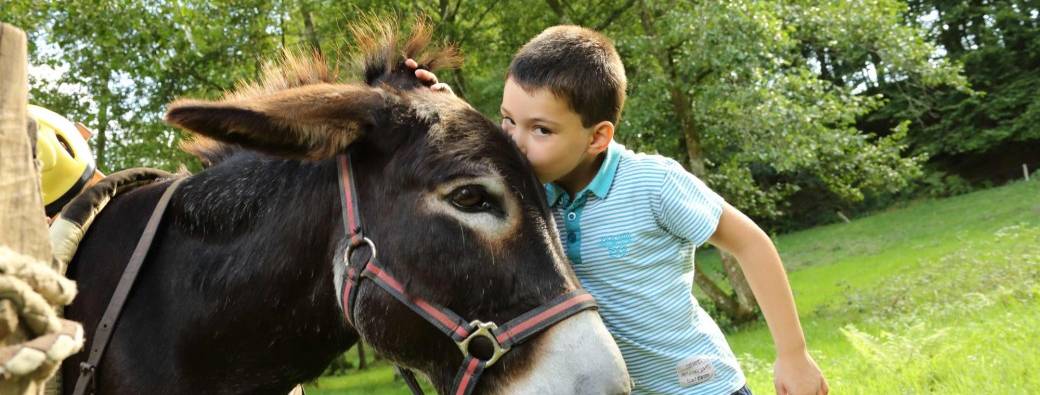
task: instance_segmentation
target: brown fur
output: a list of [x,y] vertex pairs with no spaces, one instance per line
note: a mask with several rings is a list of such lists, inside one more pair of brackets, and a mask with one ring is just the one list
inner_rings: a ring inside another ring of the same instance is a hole
[[[218,102],[179,100],[169,106],[166,121],[192,131],[195,136],[206,136],[207,141],[189,141],[181,147],[201,159],[208,166],[217,163],[235,150],[230,144],[252,142],[251,148],[304,159],[318,160],[330,157],[348,147],[372,121],[373,114],[395,99],[372,88],[343,83],[337,69],[331,68],[320,54],[284,50],[279,61],[266,63],[259,80],[240,85]],[[358,59],[367,83],[373,86],[382,86],[378,79],[401,67],[405,58],[415,58],[423,68],[432,69],[457,66],[462,60],[455,47],[431,47],[431,27],[422,18],[413,26],[411,36],[402,42],[397,35],[398,26],[390,21],[369,17],[350,27],[358,47]],[[254,139],[243,139],[237,135],[254,136]]]
[[232,92],[227,93],[224,98],[225,101],[233,101],[246,100],[307,85],[339,82],[338,70],[330,68],[322,55],[316,52],[309,55],[294,50],[283,50],[280,57],[277,61],[265,63],[262,69],[260,80],[249,83],[242,83]]
[[428,21],[424,18],[417,19],[411,30],[411,36],[402,44],[398,36],[401,27],[391,20],[368,16],[349,27],[357,46],[357,55],[354,60],[366,77],[393,70],[397,64],[408,58],[414,59],[422,68],[434,71],[441,69],[458,67],[463,61],[456,47],[450,45],[444,46],[431,46],[432,38],[432,29]]
[[179,145],[180,149],[198,158],[202,163],[203,167],[207,168],[216,164],[231,156],[236,150],[234,146],[220,142],[211,138],[201,135],[195,134],[188,139],[182,141]]

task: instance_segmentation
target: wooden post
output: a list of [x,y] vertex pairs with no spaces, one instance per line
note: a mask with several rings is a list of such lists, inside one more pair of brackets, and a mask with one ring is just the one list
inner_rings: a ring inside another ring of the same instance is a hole
[[0,243],[25,255],[44,261],[50,261],[51,253],[40,188],[40,177],[33,160],[32,143],[27,132],[27,103],[28,95],[26,37],[23,32],[12,26],[0,23],[0,181],[0,225]]
[[836,215],[845,223],[849,223],[851,222],[850,219],[839,210],[837,212],[836,210]]
[[1024,162],[1022,165],[1023,175],[1024,173],[1024,178],[1026,182],[1030,181],[1030,176],[1027,163],[1026,165]]
[[[27,41],[25,33],[12,26],[0,22],[0,244],[21,254],[49,263],[51,255],[39,183],[39,174],[33,162],[32,144],[27,129],[26,109],[28,96],[27,57]],[[25,377],[18,377],[8,380],[0,380],[0,394],[43,394],[43,384]],[[27,339],[28,333],[22,324],[9,328],[0,328],[0,347],[23,342]],[[10,318],[16,315],[16,309],[10,300],[0,300],[0,314]],[[15,318],[2,321],[14,323],[19,321]]]

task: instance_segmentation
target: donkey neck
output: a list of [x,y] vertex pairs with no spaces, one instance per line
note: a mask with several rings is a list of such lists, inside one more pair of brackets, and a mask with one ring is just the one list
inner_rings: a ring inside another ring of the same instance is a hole
[[[278,379],[303,380],[319,374],[332,358],[355,341],[355,337],[343,322],[334,295],[331,265],[342,233],[335,166],[332,161],[306,162],[270,159],[251,154],[241,154],[195,176],[185,184],[173,207],[175,224],[169,237],[183,240],[179,243],[164,243],[172,254],[184,253],[184,245],[192,246],[197,257],[190,262],[166,262],[168,285],[170,294],[191,295],[183,304],[192,303],[195,308],[185,309],[191,319],[180,325],[180,343],[200,353],[183,367],[192,370],[190,377],[204,377],[216,372],[246,379],[240,389]],[[234,356],[234,367],[227,366],[207,353],[214,350]]]
[[328,216],[338,208],[335,166],[331,161],[307,162],[266,158],[253,153],[242,153],[196,175],[184,185],[174,205],[178,212],[177,225],[188,234],[210,240],[227,240],[236,239],[270,225],[296,223],[308,228],[332,224],[328,222],[337,218]]

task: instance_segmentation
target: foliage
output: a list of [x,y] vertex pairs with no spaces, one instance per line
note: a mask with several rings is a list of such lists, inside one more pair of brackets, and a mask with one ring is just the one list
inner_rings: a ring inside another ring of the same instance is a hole
[[[648,8],[648,29],[664,33],[620,37],[626,55],[666,50],[667,57],[634,56],[626,58],[632,85],[631,99],[625,117],[622,140],[646,150],[653,150],[694,162],[702,159],[706,166],[704,177],[729,201],[759,220],[778,226],[780,216],[802,216],[809,210],[833,212],[833,208],[861,200],[869,193],[897,191],[919,174],[918,164],[924,157],[903,155],[908,124],[896,123],[882,137],[856,129],[856,119],[878,107],[884,98],[860,93],[877,79],[866,70],[879,70],[890,79],[916,77],[933,85],[947,85],[963,89],[965,84],[955,64],[930,58],[935,46],[926,41],[922,30],[905,26],[902,20],[903,5],[897,1],[857,2],[857,12],[848,12],[849,2],[737,2],[694,2]],[[686,96],[692,113],[684,122],[661,96],[672,86],[681,88],[670,96]],[[822,207],[813,204],[791,207],[801,193],[830,203]],[[691,133],[701,145],[698,153],[690,149]]]
[[[638,150],[658,152],[678,159],[730,202],[774,232],[832,220],[836,211],[873,194],[898,192],[919,174],[924,155],[905,155],[909,123],[896,121],[881,134],[861,131],[855,121],[882,104],[884,96],[864,91],[885,81],[914,80],[926,87],[949,86],[958,91],[968,91],[956,65],[937,57],[922,28],[905,22],[906,5],[898,0],[818,2],[762,0],[706,1],[597,0],[565,3],[557,0],[340,2],[303,0],[247,1],[156,0],[126,4],[113,1],[55,1],[38,7],[25,0],[14,0],[18,9],[31,12],[1,18],[23,18],[42,47],[33,52],[34,61],[65,70],[56,86],[39,83],[33,92],[34,100],[95,126],[100,133],[93,143],[103,171],[141,165],[171,168],[189,159],[173,147],[180,134],[159,122],[165,104],[178,96],[211,97],[256,73],[263,59],[272,59],[281,48],[303,47],[323,54],[333,63],[347,68],[351,43],[343,27],[365,15],[389,15],[406,27],[409,20],[423,16],[433,21],[439,36],[458,45],[467,56],[463,69],[441,74],[459,94],[494,119],[501,99],[503,72],[516,48],[547,26],[573,22],[600,30],[614,38],[628,71],[630,99],[616,138]],[[737,304],[719,302],[737,322],[753,318],[749,287],[736,277]],[[69,86],[83,90],[81,95],[68,95]],[[531,17],[516,18],[517,8]]]
[[1037,95],[1040,90],[1040,76],[1037,72],[1040,56],[1040,6],[1036,1],[956,1],[914,0],[909,2],[908,20],[926,30],[929,38],[937,43],[946,59],[963,65],[964,73],[977,93],[973,94],[946,87],[924,87],[915,79],[886,82],[873,91],[891,98],[885,106],[863,118],[862,123],[866,129],[879,130],[900,120],[912,120],[908,137],[912,151],[934,157],[929,167],[941,172],[955,173],[976,182],[984,180],[1006,180],[1022,174],[1017,169],[1022,162],[1037,167],[1040,161],[1036,153],[1040,148],[1040,102]]
[[[630,101],[617,137],[631,147],[677,157],[738,207],[773,226],[810,211],[826,211],[878,191],[896,191],[917,175],[921,156],[904,155],[906,126],[896,121],[880,133],[863,133],[854,121],[882,103],[879,94],[863,94],[863,87],[877,85],[877,81],[920,80],[926,86],[952,86],[958,93],[965,85],[954,63],[930,57],[934,50],[923,29],[904,22],[905,4],[895,0],[856,2],[857,12],[846,12],[853,2],[828,3],[763,1],[697,2],[614,0],[563,3],[556,0],[340,2],[309,0],[244,1],[156,0],[137,2],[59,0],[43,3],[25,0],[8,0],[0,18],[26,27],[35,45],[31,54],[35,66],[61,71],[57,81],[34,80],[32,99],[95,128],[100,135],[92,141],[103,171],[136,166],[174,167],[190,160],[174,147],[181,134],[160,122],[165,104],[180,96],[213,97],[256,74],[262,60],[274,58],[281,48],[305,47],[322,53],[334,64],[349,68],[347,54],[353,46],[344,26],[365,14],[390,15],[403,23],[422,14],[434,22],[439,36],[458,45],[467,56],[463,68],[441,77],[485,114],[497,119],[504,70],[515,50],[545,27],[560,23],[576,23],[602,30],[616,40],[630,77]],[[802,204],[798,194],[826,196],[827,207]],[[866,70],[874,69],[885,77],[872,78]],[[525,9],[524,18],[515,17],[517,9]]]

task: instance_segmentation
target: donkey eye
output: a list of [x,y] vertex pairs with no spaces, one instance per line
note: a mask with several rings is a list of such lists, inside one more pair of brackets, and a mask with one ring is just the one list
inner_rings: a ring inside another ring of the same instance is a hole
[[489,201],[487,192],[483,187],[474,185],[466,185],[455,189],[451,193],[449,197],[452,204],[461,210],[470,212],[477,211],[484,211],[493,207]]

